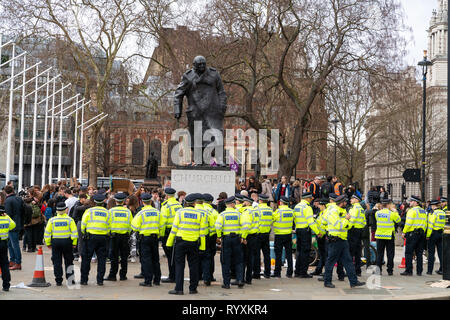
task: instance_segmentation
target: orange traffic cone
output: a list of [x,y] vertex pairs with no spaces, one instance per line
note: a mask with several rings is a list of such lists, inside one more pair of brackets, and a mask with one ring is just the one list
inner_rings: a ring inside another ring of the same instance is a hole
[[406,267],[405,262],[405,252],[406,240],[404,240],[403,251],[403,255],[401,263],[398,267],[399,268],[404,268]]
[[36,265],[33,278],[32,283],[27,286],[32,287],[47,287],[51,285],[51,284],[46,282],[45,278],[44,269],[44,263],[43,256],[42,247],[39,247],[38,250],[36,261]]

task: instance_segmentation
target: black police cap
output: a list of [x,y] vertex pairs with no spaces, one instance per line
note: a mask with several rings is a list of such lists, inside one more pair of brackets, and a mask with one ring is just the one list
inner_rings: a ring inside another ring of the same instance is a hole
[[392,202],[392,200],[388,198],[384,198],[379,201],[383,204],[387,204]]
[[141,197],[142,201],[148,201],[152,199],[152,198],[151,194],[147,193],[143,193],[142,195],[141,193]]
[[330,193],[329,196],[329,198],[333,200],[337,198],[338,196],[338,195],[334,193]]
[[98,193],[93,196],[93,200],[96,202],[103,202],[106,198],[104,194],[102,193]]
[[436,199],[437,200],[434,200],[430,201],[430,205],[437,205],[442,201],[440,201]]
[[423,201],[421,200],[420,197],[413,195],[411,195],[409,199],[409,201],[415,201],[419,203]]
[[65,203],[66,202],[58,202],[56,205],[56,210],[59,211],[64,211],[67,207]]
[[203,197],[204,201],[211,202],[215,199],[214,198],[211,194],[207,193],[206,193],[202,195],[204,196]]
[[289,198],[285,196],[281,196],[280,199],[281,202],[285,203],[289,203],[290,202]]
[[347,201],[347,197],[345,195],[341,195],[334,199],[334,200],[337,204],[343,202],[343,201]]
[[204,200],[203,195],[204,194],[198,193],[194,193],[191,195],[195,196],[195,201],[202,201]]
[[116,193],[114,196],[114,199],[121,202],[122,200],[123,202],[126,198],[127,197],[125,193],[121,192],[118,192],[120,193]]
[[362,198],[356,194],[354,194],[353,193],[352,198],[358,199],[356,200],[362,201]]
[[324,205],[328,204],[329,203],[329,199],[327,198],[320,198],[319,203],[319,204]]
[[235,200],[242,201],[243,201],[243,195],[239,193],[236,193],[234,197],[235,197]]
[[253,201],[253,199],[248,196],[243,195],[243,201],[247,201],[252,203]]
[[231,196],[229,197],[225,200],[226,205],[227,204],[234,203],[236,199],[235,196]]
[[192,203],[196,201],[197,197],[195,194],[188,194],[185,198],[185,202],[188,203]]
[[312,198],[313,196],[311,192],[305,192],[302,194],[302,198]]
[[258,194],[258,199],[264,201],[268,201],[269,197],[267,195],[263,194]]
[[168,187],[164,189],[164,192],[168,195],[174,195],[176,192],[176,190],[172,188]]

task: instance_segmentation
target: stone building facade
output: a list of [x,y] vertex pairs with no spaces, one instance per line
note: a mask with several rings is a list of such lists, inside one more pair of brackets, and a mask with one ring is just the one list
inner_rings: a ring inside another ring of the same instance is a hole
[[[428,31],[428,58],[433,64],[428,68],[427,83],[427,98],[428,102],[427,107],[432,115],[430,123],[431,127],[440,128],[443,130],[434,130],[435,135],[434,139],[443,142],[447,142],[447,114],[448,110],[447,97],[447,72],[448,54],[447,50],[448,32],[448,0],[438,0],[438,10],[434,10],[433,12]],[[395,162],[389,155],[389,148],[382,154],[381,154],[366,164],[365,169],[364,189],[366,193],[373,186],[383,186],[392,185],[391,192],[392,199],[398,201],[402,200],[402,183],[406,185],[406,197],[413,195],[420,195],[420,187],[419,183],[405,183],[404,178],[402,176],[403,172],[399,170]],[[437,152],[428,148],[426,155],[438,160],[434,161],[426,176],[426,200],[447,194],[447,171],[446,150],[441,149]],[[421,82],[417,82],[417,88],[418,92],[422,92]],[[374,143],[380,143],[376,139]],[[419,67],[411,67],[414,69]]]

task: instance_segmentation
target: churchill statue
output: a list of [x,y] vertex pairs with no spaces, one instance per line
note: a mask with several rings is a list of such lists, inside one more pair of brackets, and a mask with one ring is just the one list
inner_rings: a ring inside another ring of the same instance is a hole
[[[196,56],[193,61],[193,68],[187,71],[183,74],[182,79],[175,92],[174,99],[174,115],[176,119],[180,118],[182,114],[184,96],[186,96],[188,104],[186,112],[188,123],[188,128],[191,138],[191,151],[194,147],[194,123],[198,121],[201,122],[202,133],[202,137],[206,130],[211,129],[216,129],[220,131],[223,145],[223,127],[224,117],[227,106],[227,98],[219,72],[215,68],[206,66],[206,59],[202,56]],[[208,145],[208,141],[202,141],[202,150]],[[207,163],[211,159],[202,159]],[[218,159],[221,163],[223,159]],[[214,137],[210,140],[214,141]]]

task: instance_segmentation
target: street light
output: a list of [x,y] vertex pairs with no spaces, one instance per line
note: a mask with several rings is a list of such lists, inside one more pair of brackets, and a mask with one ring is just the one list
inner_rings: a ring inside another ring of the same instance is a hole
[[427,50],[424,50],[424,59],[417,64],[422,67],[423,83],[423,95],[422,130],[422,155],[421,178],[422,190],[421,195],[422,201],[426,202],[425,201],[425,166],[426,162],[425,157],[425,150],[426,128],[426,78],[428,67],[432,65],[432,62],[427,60]]
[[337,154],[337,123],[340,121],[336,118],[330,121],[330,122],[334,124],[335,131],[334,136],[334,176],[336,176],[336,172]]

